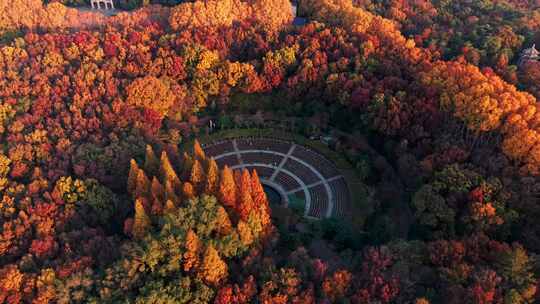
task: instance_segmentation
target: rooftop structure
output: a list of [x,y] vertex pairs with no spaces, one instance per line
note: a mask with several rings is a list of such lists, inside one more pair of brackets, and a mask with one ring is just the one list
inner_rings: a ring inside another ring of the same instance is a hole
[[518,66],[523,66],[521,65],[525,64],[530,61],[536,61],[540,60],[540,52],[535,48],[535,44],[533,44],[531,48],[528,48],[522,51],[518,62]]
[[[101,9],[110,10],[108,9],[112,10],[114,9],[114,5],[113,0],[92,0],[90,1],[92,9],[96,9],[101,10]],[[103,8],[102,6],[103,4]]]

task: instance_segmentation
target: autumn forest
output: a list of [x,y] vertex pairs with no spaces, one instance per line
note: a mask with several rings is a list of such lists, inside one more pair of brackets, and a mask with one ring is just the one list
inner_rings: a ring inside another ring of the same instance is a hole
[[115,10],[90,9],[90,0],[0,0],[0,303],[147,303],[284,304],[377,303],[526,304],[540,301],[540,102],[540,0],[296,0],[113,0]]

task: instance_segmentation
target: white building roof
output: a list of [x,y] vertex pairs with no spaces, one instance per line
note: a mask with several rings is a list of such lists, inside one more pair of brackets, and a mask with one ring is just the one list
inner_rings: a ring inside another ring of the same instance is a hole
[[534,57],[538,57],[540,54],[540,52],[535,48],[535,44],[532,44],[534,45],[530,48],[523,50],[521,56],[523,57],[527,57],[531,58]]

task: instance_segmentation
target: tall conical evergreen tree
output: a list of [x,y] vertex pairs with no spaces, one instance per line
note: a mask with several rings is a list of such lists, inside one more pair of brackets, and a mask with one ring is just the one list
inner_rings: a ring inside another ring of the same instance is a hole
[[161,180],[164,181],[169,180],[174,184],[179,183],[179,179],[168,157],[167,153],[163,152],[162,153],[160,158],[160,162],[159,175]]
[[156,177],[155,175],[152,179],[151,188],[151,195],[155,198],[161,201],[164,201],[165,199],[164,194],[165,196],[165,189],[161,184]]
[[195,138],[194,144],[193,151],[195,159],[197,159],[202,162],[207,159],[204,151],[201,146],[198,140],[196,139]]
[[229,234],[232,230],[232,224],[230,220],[229,216],[226,210],[221,206],[219,206],[217,212],[217,228],[218,232],[222,235],[226,235]]
[[241,241],[244,246],[248,246],[252,244],[254,240],[254,236],[248,224],[242,220],[241,219],[238,223],[237,228],[239,236]]
[[135,189],[133,193],[133,198],[145,197],[149,197],[150,195],[151,184],[149,180],[144,171],[145,170],[139,170],[137,176]]
[[137,176],[140,170],[135,160],[131,158],[130,164],[130,168],[128,176],[127,186],[127,190],[129,194],[133,194],[136,188],[137,182]]
[[246,221],[249,219],[249,215],[253,210],[253,201],[251,196],[249,192],[242,191],[239,196],[239,200],[237,205],[237,209],[236,209],[240,216],[240,218]]
[[193,158],[186,153],[184,152],[182,160],[182,167],[181,176],[183,180],[188,180],[191,173],[191,170],[194,162]]
[[267,226],[264,222],[266,217],[267,217],[267,214],[255,209],[250,214],[247,223],[250,228],[253,235],[257,237],[261,236]]
[[199,263],[199,255],[201,243],[198,237],[194,231],[190,229],[186,234],[185,247],[185,252],[183,256],[184,260],[183,261],[183,265],[184,271],[189,271],[197,267]]
[[168,157],[171,162],[175,163],[179,163],[180,160],[178,146],[177,144],[168,144],[164,146],[164,151],[166,151]]
[[254,203],[251,194],[251,177],[247,169],[243,169],[241,174],[240,181],[240,194],[238,197],[237,205],[237,209],[239,213],[242,220],[247,221],[251,212],[254,210]]
[[177,209],[173,201],[171,200],[167,200],[164,207],[163,213],[166,214],[173,214],[175,213]]
[[180,199],[176,193],[177,193],[175,188],[171,181],[169,180],[168,179],[165,183],[165,187],[166,199],[169,200],[173,201],[174,203],[178,204],[180,203]]
[[155,216],[158,216],[163,214],[163,206],[160,200],[155,198],[152,201],[151,210],[151,214]]
[[234,174],[234,180],[237,187],[237,192],[240,193],[241,191],[241,179],[242,173],[241,175],[241,170],[233,170]]
[[213,157],[209,159],[208,165],[204,188],[204,193],[211,194],[216,194],[218,187],[219,173],[219,169],[217,164]]
[[218,198],[223,205],[231,208],[235,208],[236,204],[237,188],[234,179],[232,170],[227,166],[225,166],[221,173],[221,178],[220,178]]
[[228,272],[228,268],[226,263],[220,258],[219,254],[215,248],[210,244],[206,249],[201,267],[200,275],[202,279],[208,283],[213,285],[217,284],[221,281],[227,276]]
[[194,186],[189,182],[185,182],[184,184],[183,182],[182,191],[183,197],[186,199],[190,199],[194,198],[196,194]]
[[190,175],[189,180],[193,186],[197,189],[200,189],[205,177],[204,170],[202,166],[200,161],[196,158],[195,160],[192,167]]
[[254,203],[257,208],[260,208],[267,204],[267,198],[259,178],[258,174],[256,170],[252,170],[251,179],[251,191]]
[[252,189],[251,188],[252,183],[251,178],[251,176],[248,169],[243,168],[245,169],[242,169],[240,177],[240,185],[241,190],[246,192],[251,193]]
[[149,176],[155,176],[159,174],[160,161],[157,157],[153,149],[150,145],[146,145],[146,151],[145,158],[144,169]]
[[132,234],[134,238],[139,239],[143,238],[148,232],[151,226],[151,221],[146,212],[141,199],[135,199],[135,212],[132,230]]
[[271,224],[271,211],[266,194],[263,188],[256,170],[253,169],[251,179],[251,187],[253,200],[254,204],[254,208],[258,209],[261,222],[263,226],[267,226],[267,225]]

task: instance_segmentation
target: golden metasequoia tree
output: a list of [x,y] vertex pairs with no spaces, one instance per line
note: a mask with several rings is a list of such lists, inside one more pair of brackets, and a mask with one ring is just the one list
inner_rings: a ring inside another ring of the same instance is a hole
[[145,160],[144,165],[144,170],[150,174],[153,175],[157,175],[159,171],[158,171],[160,167],[160,161],[157,157],[154,151],[150,145],[147,145],[146,148]]
[[221,259],[217,250],[210,244],[207,248],[205,252],[200,271],[200,275],[202,279],[208,283],[213,285],[217,284],[221,281],[227,276],[228,272],[228,268],[226,263]]
[[151,193],[152,197],[162,202],[165,201],[165,196],[166,192],[165,189],[156,176],[154,176],[152,180],[151,187]]
[[218,189],[219,183],[219,169],[217,164],[213,157],[208,162],[206,178],[204,188],[204,192],[210,194],[216,194]]
[[141,199],[136,199],[135,202],[135,216],[134,214],[132,233],[133,237],[139,239],[143,238],[148,232],[151,226],[151,222],[148,216],[144,207]]
[[253,200],[255,206],[260,207],[266,204],[267,204],[267,198],[259,178],[258,174],[256,170],[252,170],[251,177],[251,189]]
[[127,189],[128,193],[133,194],[136,188],[136,184],[137,176],[139,171],[139,167],[134,159],[131,159],[130,164],[130,168],[128,176],[127,187]]
[[232,229],[232,224],[231,222],[228,214],[224,208],[220,206],[217,211],[217,228],[218,232],[222,235],[226,235],[230,233]]
[[194,157],[200,161],[202,161],[206,160],[206,155],[202,147],[197,139],[195,139],[194,144],[193,151]]
[[187,233],[186,237],[185,246],[185,252],[183,256],[184,259],[183,262],[184,271],[189,271],[195,268],[199,265],[199,255],[201,247],[201,243],[198,237],[194,231],[190,229]]
[[151,186],[150,180],[149,180],[144,171],[145,170],[138,170],[136,181],[135,192],[134,190],[133,196],[134,198],[143,197],[149,197]]
[[244,246],[248,246],[252,244],[254,240],[253,234],[248,224],[242,220],[241,219],[238,223],[237,227],[240,238],[241,241]]
[[241,191],[242,191],[241,183],[242,171],[240,170],[234,170],[233,172],[234,180],[236,184],[237,187],[236,187],[238,195],[237,200],[239,196]]
[[240,188],[239,186],[240,192],[238,197],[237,206],[237,210],[242,220],[247,221],[251,212],[254,210],[254,203],[251,194],[251,177],[247,169],[243,169],[241,174],[240,181]]
[[256,170],[252,170],[251,181],[252,181],[251,188],[252,196],[253,200],[254,208],[258,208],[260,210],[261,218],[261,222],[264,227],[272,222],[270,217],[271,213],[268,200],[261,183],[258,174]]
[[199,159],[195,159],[195,160],[191,169],[189,180],[194,187],[198,189],[200,185],[204,182],[205,177],[204,174],[204,170]]
[[159,174],[160,179],[162,180],[170,183],[170,187],[172,187],[177,190],[180,188],[181,184],[180,180],[175,171],[172,165],[166,152],[162,151],[160,159]]
[[170,180],[166,180],[165,183],[165,189],[166,199],[171,201],[174,202],[179,203],[180,201],[180,196],[176,194],[177,192],[177,191]]
[[133,227],[125,231],[140,239],[147,232],[151,225],[151,220],[165,214],[173,214],[185,202],[205,194],[215,196],[221,205],[217,211],[217,231],[221,234],[228,234],[233,226],[232,220],[236,224],[240,219],[246,226],[248,222],[250,231],[247,226],[241,228],[244,243],[249,243],[250,235],[258,235],[264,228],[271,226],[270,213],[267,199],[256,171],[250,174],[249,170],[235,171],[226,166],[220,171],[217,164],[213,158],[207,159],[202,148],[197,153],[197,157],[191,157],[186,153],[181,164],[177,166],[189,173],[184,177],[178,175],[170,159],[179,159],[174,156],[170,158],[164,150],[158,160],[152,147],[149,144],[146,148],[146,158],[142,167],[138,165],[135,160],[131,160],[127,188],[135,202],[135,217],[127,220],[125,227]]
[[191,199],[195,197],[196,194],[195,189],[192,183],[188,182],[184,182],[182,186],[182,193],[183,197],[187,199]]
[[184,153],[182,157],[181,176],[184,179],[188,179],[191,173],[191,169],[193,165],[194,161],[193,157],[192,157],[186,153]]
[[162,204],[162,200],[157,199],[153,199],[151,205],[151,215],[155,216],[159,216],[163,214],[164,207]]
[[172,200],[167,200],[164,207],[163,213],[166,214],[173,214],[175,213],[177,209],[175,205]]
[[228,166],[225,166],[221,173],[221,178],[220,178],[218,198],[221,202],[221,203],[230,208],[236,208],[236,198],[237,194],[236,189],[237,187],[234,179],[233,172]]

